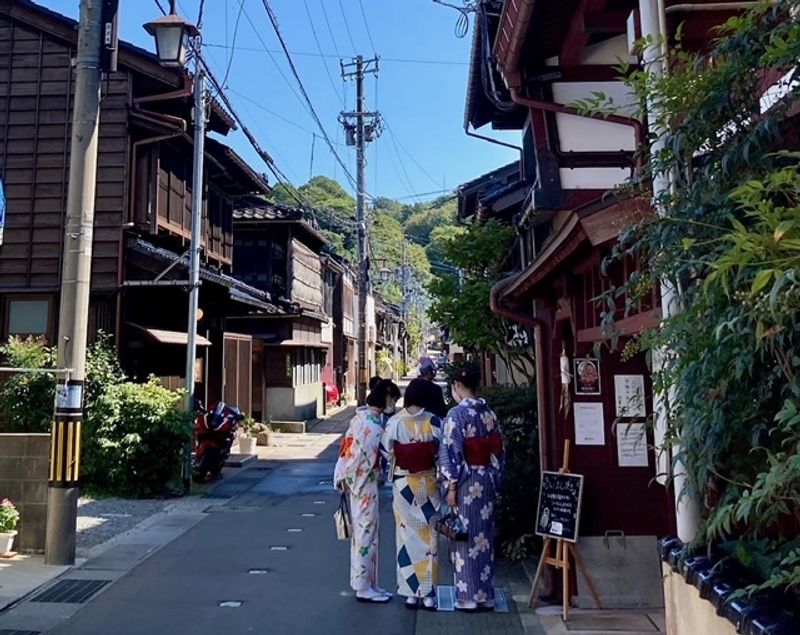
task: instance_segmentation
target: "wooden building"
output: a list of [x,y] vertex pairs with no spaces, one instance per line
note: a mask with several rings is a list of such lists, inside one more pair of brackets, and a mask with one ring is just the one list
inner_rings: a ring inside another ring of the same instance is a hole
[[[102,87],[89,333],[104,331],[113,336],[126,372],[138,379],[154,373],[172,386],[183,383],[188,297],[185,287],[174,283],[186,279],[192,190],[191,79],[184,71],[163,69],[153,54],[120,42],[119,70],[103,79]],[[53,341],[57,328],[72,114],[73,72],[71,64],[77,41],[77,22],[25,0],[0,0],[0,174],[5,190],[7,210],[4,240],[0,250],[0,335],[39,335]],[[223,397],[249,411],[249,340],[228,332],[227,317],[274,309],[266,293],[232,278],[233,239],[232,210],[237,196],[270,192],[267,182],[221,141],[206,140],[204,195],[198,363],[196,367],[199,397],[211,402]],[[225,136],[235,125],[231,118],[213,99],[209,109],[209,131]],[[174,286],[152,286],[157,278]]]
[[[635,262],[604,274],[600,267],[625,223],[650,211],[646,202],[617,198],[606,194],[631,176],[637,144],[643,139],[643,124],[624,113],[603,119],[583,116],[569,104],[600,91],[625,104],[626,88],[617,78],[619,59],[637,63],[627,50],[626,22],[637,1],[585,3],[540,0],[502,3],[502,10],[478,21],[472,53],[466,120],[474,129],[487,125],[521,131],[521,179],[526,191],[511,220],[517,232],[516,271],[492,289],[492,308],[498,315],[535,328],[541,459],[544,469],[559,470],[565,440],[572,442],[570,470],[584,475],[584,490],[578,547],[606,606],[659,606],[663,602],[655,540],[672,530],[671,493],[655,482],[656,462],[650,437],[627,442],[626,432],[648,430],[642,423],[653,413],[649,369],[643,353],[629,359],[620,354],[626,338],[657,322],[659,312],[655,290],[627,316],[619,315],[620,348],[595,347],[604,340],[596,297],[621,281]],[[578,603],[591,605],[586,592],[579,586]],[[562,357],[572,377],[562,380]],[[497,87],[489,94],[484,86]]]
[[323,334],[330,326],[330,317],[325,311],[327,298],[323,283],[322,249],[327,243],[313,220],[302,210],[266,202],[262,199],[252,198],[241,201],[234,213],[234,273],[239,280],[268,294],[279,309],[274,312],[233,319],[237,330],[253,337],[253,412],[265,421],[300,421],[314,418],[323,413],[324,401],[322,369],[326,366],[326,354],[332,342],[332,336]]

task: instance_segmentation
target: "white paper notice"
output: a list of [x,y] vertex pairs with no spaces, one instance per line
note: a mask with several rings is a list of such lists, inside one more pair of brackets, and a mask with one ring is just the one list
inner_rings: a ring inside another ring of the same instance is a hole
[[646,416],[644,388],[644,375],[614,375],[614,381],[615,391],[616,413],[616,417],[642,417]]
[[576,402],[574,406],[575,436],[575,445],[596,445],[601,446],[605,445],[603,407],[603,403],[588,403]]
[[645,424],[639,423],[617,423],[616,431],[618,462],[619,467],[648,467],[648,455],[647,440],[645,432]]

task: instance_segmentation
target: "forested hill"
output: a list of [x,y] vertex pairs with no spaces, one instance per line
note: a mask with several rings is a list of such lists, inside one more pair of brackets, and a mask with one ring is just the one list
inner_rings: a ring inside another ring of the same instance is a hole
[[[412,266],[415,285],[427,286],[432,276],[451,272],[442,257],[441,246],[444,241],[461,230],[455,225],[457,204],[454,197],[447,195],[426,203],[405,204],[389,198],[378,198],[367,203],[370,222],[370,242],[375,283],[388,301],[400,303],[402,294],[396,280],[383,284],[379,283],[377,273],[383,267],[395,273],[401,265],[403,235],[407,237],[406,262]],[[289,205],[297,205],[296,195],[315,209],[317,219],[333,250],[352,262],[356,262],[355,200],[336,180],[323,176],[315,176],[307,183],[292,191],[280,185],[274,189],[273,201]]]

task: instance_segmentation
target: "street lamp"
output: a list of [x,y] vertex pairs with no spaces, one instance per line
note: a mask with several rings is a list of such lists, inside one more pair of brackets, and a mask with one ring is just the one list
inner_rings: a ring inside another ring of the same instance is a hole
[[195,25],[176,14],[174,10],[170,14],[152,21],[144,25],[145,30],[155,39],[157,56],[161,65],[170,68],[180,68],[184,66],[190,37],[198,37],[199,32]]
[[[200,33],[196,26],[176,14],[174,0],[170,4],[170,14],[143,25],[145,30],[155,38],[158,58],[163,66],[171,68],[183,68],[187,50],[193,38],[194,56],[194,104],[193,113],[194,125],[192,211],[189,256],[189,301],[187,327],[187,344],[185,374],[186,390],[186,412],[194,413],[195,393],[195,366],[197,343],[197,322],[202,313],[199,308],[200,264],[203,188],[203,167],[206,107],[205,73],[200,54]],[[191,458],[191,440],[186,445],[184,454],[183,477],[184,488],[189,491],[192,473]]]

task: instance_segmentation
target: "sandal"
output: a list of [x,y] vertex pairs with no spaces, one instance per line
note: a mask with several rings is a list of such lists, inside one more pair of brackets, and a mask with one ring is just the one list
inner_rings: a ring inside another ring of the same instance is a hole
[[478,606],[475,601],[466,601],[458,600],[454,606],[455,610],[466,612],[477,612]]
[[437,606],[435,597],[431,596],[423,597],[422,605],[425,610],[432,611],[437,611]]
[[404,603],[405,608],[411,610],[415,610],[419,608],[418,599],[415,597],[408,597]]
[[360,602],[381,603],[385,603],[392,599],[391,597],[377,592],[373,589],[367,589],[369,590],[358,592],[356,594],[356,600]]
[[491,612],[495,610],[495,603],[492,599],[484,602],[478,603],[477,610],[481,612]]

